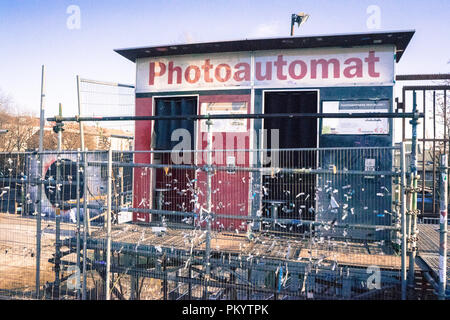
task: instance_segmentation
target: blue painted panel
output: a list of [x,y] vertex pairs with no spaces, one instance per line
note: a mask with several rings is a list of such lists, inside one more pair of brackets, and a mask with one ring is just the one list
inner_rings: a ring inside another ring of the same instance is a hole
[[[337,177],[319,177],[317,187],[323,191],[318,192],[318,201],[319,211],[316,219],[328,221],[336,220],[340,223],[379,225],[391,225],[392,221],[391,211],[392,195],[382,187],[392,188],[391,177],[381,177],[347,176],[341,175]],[[376,171],[390,171],[392,164],[392,153],[388,151],[379,153],[373,152],[363,152],[359,151],[345,152],[345,159],[336,159],[336,152],[323,152],[319,160],[319,167],[326,168],[330,165],[336,165],[338,170],[364,170],[365,158],[375,159]],[[341,87],[319,88],[319,107],[322,111],[322,101],[360,100],[371,100],[375,99],[388,100],[390,105],[390,113],[393,109],[392,103],[393,87]],[[319,135],[319,147],[364,147],[391,146],[393,139],[392,125],[393,121],[389,120],[390,133],[385,135]],[[362,231],[349,229],[345,231],[346,235],[342,234],[345,230],[341,229],[329,235],[340,237],[377,240],[390,238],[390,232],[370,230]],[[262,90],[255,90],[255,114],[263,111],[262,100]],[[340,191],[333,195],[335,199],[341,206],[335,210],[330,210],[330,191],[326,192],[330,188],[334,190]],[[262,128],[261,123],[255,124],[255,128]],[[319,120],[319,132],[321,132],[321,120]],[[343,210],[344,205],[349,209]]]
[[[383,87],[356,87],[350,88],[346,87],[324,88],[320,91],[320,110],[322,110],[323,101],[357,100],[374,99],[389,100],[390,104],[390,108],[389,112],[392,112],[393,108],[392,104],[393,88],[385,86]],[[319,137],[319,145],[322,147],[358,147],[391,146],[393,139],[393,120],[389,118],[390,135],[321,135]],[[319,132],[321,132],[321,122],[320,120]]]

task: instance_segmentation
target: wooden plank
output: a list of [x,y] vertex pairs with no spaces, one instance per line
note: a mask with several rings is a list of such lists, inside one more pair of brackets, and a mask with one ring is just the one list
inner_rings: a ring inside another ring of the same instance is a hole
[[325,256],[324,260],[330,261],[334,261],[339,264],[344,265],[358,266],[367,267],[373,265],[375,265],[381,268],[394,269],[401,269],[401,256],[385,255],[373,254],[349,253],[345,253],[333,251],[320,250],[314,249],[302,249],[299,256],[302,258],[311,258],[318,259]]
[[[284,260],[296,261],[309,258],[318,259],[322,258],[330,262],[335,260],[338,264],[345,265],[366,267],[371,265],[375,265],[381,268],[394,269],[401,269],[401,257],[390,254],[382,254],[384,251],[389,252],[386,248],[376,243],[369,244],[372,254],[369,254],[364,244],[360,243],[346,243],[342,241],[334,241],[331,246],[327,243],[318,244],[314,244],[315,249],[310,249],[306,247],[310,245],[307,241],[280,239],[275,239],[263,236],[259,236],[257,242],[248,240],[247,237],[228,232],[224,233],[212,232],[211,237],[211,251],[229,254],[240,254],[244,256],[256,256]],[[189,232],[189,240],[194,239],[194,249],[199,250],[205,250],[206,245],[205,241],[204,230],[197,230],[169,229],[162,236],[158,236],[154,233],[149,233],[141,243],[145,242],[150,245],[158,245],[163,247],[172,248],[189,251],[191,246],[190,243],[186,243],[185,235]],[[146,226],[133,226],[132,230],[124,230],[123,236],[117,239],[130,241],[131,235],[137,236],[143,231],[150,230]],[[101,238],[102,233],[98,232],[95,236]],[[290,245],[290,253],[287,252]]]

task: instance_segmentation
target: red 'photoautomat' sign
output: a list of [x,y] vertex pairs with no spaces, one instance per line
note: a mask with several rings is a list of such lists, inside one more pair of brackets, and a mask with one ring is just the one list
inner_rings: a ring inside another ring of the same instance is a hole
[[258,52],[253,61],[250,53],[240,53],[197,55],[175,56],[137,59],[137,92],[148,92],[184,90],[188,88],[247,87],[253,85],[257,87],[294,87],[317,86],[357,85],[392,84],[393,80],[394,52],[392,45],[375,47],[316,49],[302,49],[275,51],[268,52],[264,51]]

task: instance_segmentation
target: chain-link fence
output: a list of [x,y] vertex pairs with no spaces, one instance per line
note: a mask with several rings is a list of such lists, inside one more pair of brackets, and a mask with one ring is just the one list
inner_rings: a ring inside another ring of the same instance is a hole
[[[214,150],[208,163],[207,151],[184,152],[181,158],[179,153],[164,151],[140,152],[141,159],[153,159],[152,164],[135,163],[134,190],[134,219],[143,225],[114,227],[111,236],[114,256],[117,260],[117,273],[130,275],[133,283],[144,285],[135,289],[141,294],[149,277],[160,281],[155,287],[157,297],[165,299],[301,299],[370,298],[399,298],[401,281],[400,232],[401,213],[399,204],[400,186],[399,148],[327,148],[323,149],[256,150]],[[104,251],[107,236],[106,231],[100,231],[91,238],[92,245]],[[227,166],[229,156],[234,158],[232,166]],[[130,294],[134,299],[145,297]],[[114,168],[122,165],[114,162]]]
[[[112,116],[127,116],[134,115],[135,105],[135,99],[134,86],[125,84],[115,83],[86,79],[77,77],[78,109],[79,109],[78,116],[89,116],[99,119],[103,116],[107,115]],[[94,120],[92,121],[84,122],[80,127],[83,137],[84,147],[90,150],[106,150],[110,148],[114,150],[128,150],[132,149],[133,143],[133,136],[135,129],[135,125],[134,121],[130,121],[102,122]]]
[[2,190],[1,216],[0,289],[3,297],[53,299],[336,299],[400,299],[408,262],[402,227],[406,220],[405,156],[400,147],[370,147],[366,148],[328,148],[255,150],[140,151],[57,152],[1,154]]

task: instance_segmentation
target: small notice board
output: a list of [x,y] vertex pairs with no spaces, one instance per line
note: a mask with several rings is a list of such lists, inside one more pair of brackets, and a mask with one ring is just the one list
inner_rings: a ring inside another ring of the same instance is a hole
[[[387,118],[334,118],[324,118],[322,124],[322,134],[389,134],[389,123]],[[368,113],[372,112],[377,113],[385,113],[389,112],[389,101],[387,100],[372,101],[368,100],[356,101],[323,101],[323,113]]]
[[[219,103],[201,103],[201,111],[203,115],[228,114],[247,114],[247,102],[221,102]],[[247,119],[211,119],[212,123],[211,132],[247,132]],[[206,120],[201,120],[201,132],[207,132],[208,130],[206,123]]]

